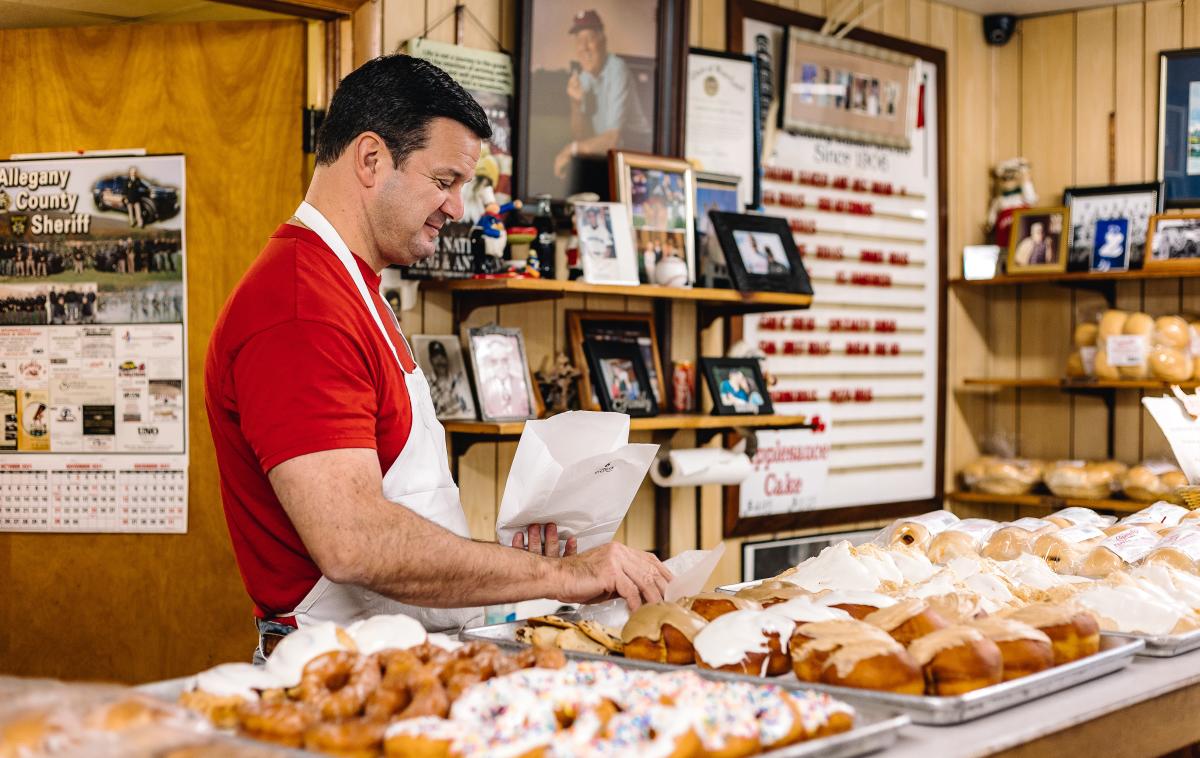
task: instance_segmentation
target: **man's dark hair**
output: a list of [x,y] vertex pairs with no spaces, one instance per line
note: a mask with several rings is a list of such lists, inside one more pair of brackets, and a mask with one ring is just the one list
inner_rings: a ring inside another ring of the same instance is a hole
[[399,166],[411,153],[427,145],[429,121],[439,117],[455,120],[470,129],[481,139],[489,139],[492,133],[483,110],[467,91],[442,69],[425,60],[399,54],[378,57],[366,63],[345,77],[338,86],[316,137],[316,161],[318,165],[331,165],[358,135],[368,131],[378,133],[389,149],[395,165]]

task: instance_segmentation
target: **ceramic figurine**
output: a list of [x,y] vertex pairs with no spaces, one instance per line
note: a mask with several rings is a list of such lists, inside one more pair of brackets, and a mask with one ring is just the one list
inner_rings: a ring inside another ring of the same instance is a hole
[[1008,244],[1013,212],[1019,209],[1032,207],[1037,203],[1038,199],[1031,180],[1029,163],[1023,158],[1018,157],[1003,162],[997,165],[993,171],[995,183],[994,193],[988,213],[987,231],[995,244],[1005,248]]

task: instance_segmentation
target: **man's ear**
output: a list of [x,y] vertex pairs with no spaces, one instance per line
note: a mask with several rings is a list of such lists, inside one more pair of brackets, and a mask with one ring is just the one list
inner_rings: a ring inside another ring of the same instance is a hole
[[390,152],[382,139],[377,133],[369,131],[358,135],[351,145],[354,173],[363,187],[374,187],[379,178],[382,161],[391,160]]

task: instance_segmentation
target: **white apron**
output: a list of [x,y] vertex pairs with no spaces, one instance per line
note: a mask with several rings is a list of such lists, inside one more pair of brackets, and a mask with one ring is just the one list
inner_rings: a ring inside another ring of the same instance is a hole
[[[340,260],[403,374],[412,412],[411,430],[406,444],[382,480],[383,497],[445,528],[461,537],[469,538],[469,531],[457,488],[450,473],[444,428],[437,419],[427,379],[418,365],[412,372],[405,371],[356,262],[340,235],[318,210],[304,202],[294,215],[319,236]],[[333,621],[341,625],[380,614],[405,614],[416,618],[430,631],[455,630],[483,619],[483,608],[433,609],[408,606],[362,587],[337,584],[322,576],[292,613],[300,628],[324,621]],[[421,560],[422,556],[396,556],[404,560]],[[394,314],[388,309],[387,314],[401,331]]]

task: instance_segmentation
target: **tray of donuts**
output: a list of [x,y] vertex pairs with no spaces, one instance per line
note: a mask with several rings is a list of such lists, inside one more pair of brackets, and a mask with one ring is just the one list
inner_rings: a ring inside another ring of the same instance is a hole
[[147,685],[142,691],[203,716],[215,730],[309,755],[481,757],[500,755],[523,756],[656,754],[678,756],[741,755],[795,756],[828,755],[851,757],[887,747],[910,720],[906,715],[873,708],[857,709],[823,692],[798,693],[767,684],[706,680],[693,671],[634,671],[606,661],[567,660],[561,650],[542,646],[509,651],[487,641],[459,641],[426,632],[414,619],[398,615],[373,617],[345,628],[326,622],[291,633],[278,644],[264,666],[226,663],[187,679]]

